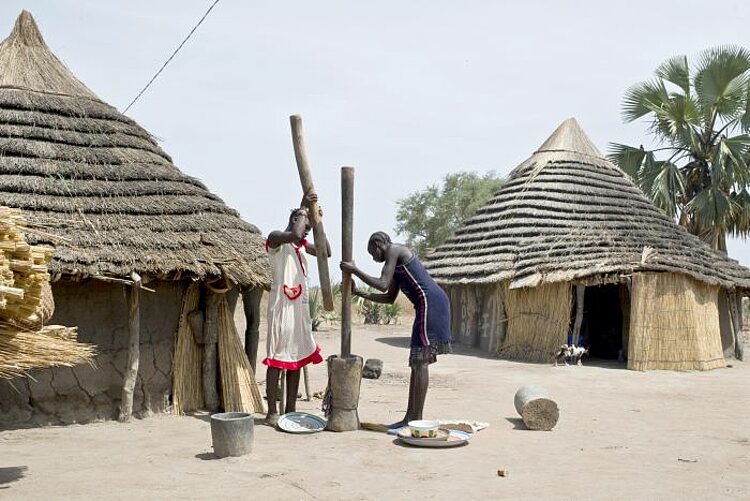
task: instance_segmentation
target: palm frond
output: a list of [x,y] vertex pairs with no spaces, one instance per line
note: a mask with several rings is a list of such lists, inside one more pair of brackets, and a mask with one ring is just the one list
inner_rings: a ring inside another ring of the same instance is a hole
[[667,213],[670,217],[674,217],[677,213],[679,209],[679,201],[685,190],[685,180],[682,172],[677,165],[671,162],[649,160],[647,156],[648,169],[653,175],[650,192],[651,197],[655,204]]
[[733,117],[738,116],[738,109],[744,110],[746,106],[747,95],[748,73],[750,69],[750,52],[743,48],[732,46],[722,46],[709,49],[700,54],[694,81],[696,92],[704,117],[710,117],[714,112],[723,117]]
[[625,122],[632,122],[655,111],[660,109],[669,99],[669,95],[663,81],[658,79],[652,81],[642,82],[634,85],[627,90],[623,101],[622,110],[622,117]]
[[686,56],[680,55],[669,59],[660,65],[656,71],[656,76],[677,86],[681,89],[686,97],[690,95],[690,85],[688,61]]
[[732,223],[729,230],[732,235],[745,237],[750,235],[750,194],[745,188],[739,192],[731,195],[735,209],[732,218]]
[[738,210],[736,201],[717,187],[712,185],[699,192],[686,206],[686,210],[692,215],[700,228],[708,229],[712,228],[724,230],[731,226],[732,214]]
[[730,185],[746,186],[750,181],[750,169],[748,166],[748,158],[750,158],[750,135],[743,134],[729,138],[723,138],[719,141],[717,162],[725,173],[725,181]]
[[610,152],[606,157],[632,178],[636,179],[639,171],[643,163],[646,153],[642,146],[638,148],[618,143],[609,143],[609,148]]

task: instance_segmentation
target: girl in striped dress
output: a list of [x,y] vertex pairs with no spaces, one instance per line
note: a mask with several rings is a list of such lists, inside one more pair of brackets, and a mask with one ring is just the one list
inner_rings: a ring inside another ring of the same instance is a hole
[[375,302],[386,303],[393,303],[397,298],[399,291],[403,292],[415,307],[415,318],[412,330],[409,361],[411,372],[408,407],[404,419],[390,427],[400,427],[412,420],[421,420],[429,382],[428,366],[436,361],[437,355],[447,353],[451,351],[450,308],[448,296],[443,290],[430,276],[414,252],[403,245],[391,242],[390,236],[383,232],[376,232],[369,239],[368,250],[374,261],[384,264],[379,278],[370,276],[362,271],[352,262],[341,262],[340,266],[341,270],[355,275],[368,285],[384,293],[381,294],[364,292],[353,287],[353,294]]

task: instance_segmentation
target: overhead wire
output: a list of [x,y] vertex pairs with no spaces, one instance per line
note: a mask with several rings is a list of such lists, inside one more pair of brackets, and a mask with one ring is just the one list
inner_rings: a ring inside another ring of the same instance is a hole
[[220,0],[215,0],[179,45],[148,82],[128,105],[121,111],[124,115],[138,100],[162,72],[171,61],[190,38],[207,17]]

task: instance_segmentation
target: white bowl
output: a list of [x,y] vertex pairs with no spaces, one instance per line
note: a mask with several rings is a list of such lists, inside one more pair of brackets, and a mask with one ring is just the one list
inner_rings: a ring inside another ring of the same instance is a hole
[[423,420],[408,421],[409,428],[412,437],[419,438],[433,438],[437,436],[439,425],[439,423],[435,421]]

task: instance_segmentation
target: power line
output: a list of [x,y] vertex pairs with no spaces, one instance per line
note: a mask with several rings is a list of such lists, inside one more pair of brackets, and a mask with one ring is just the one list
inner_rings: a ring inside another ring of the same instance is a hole
[[123,114],[127,112],[155,80],[190,38],[220,0],[215,0],[193,28],[191,30],[185,38],[164,63],[161,67],[122,112]]

